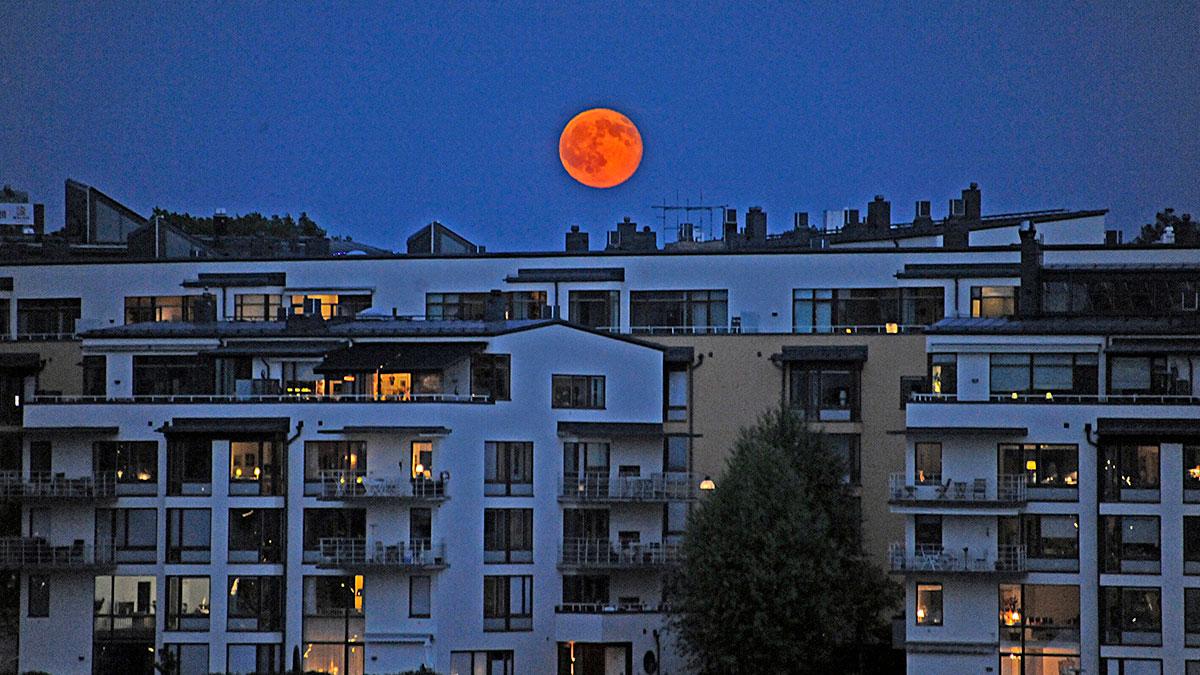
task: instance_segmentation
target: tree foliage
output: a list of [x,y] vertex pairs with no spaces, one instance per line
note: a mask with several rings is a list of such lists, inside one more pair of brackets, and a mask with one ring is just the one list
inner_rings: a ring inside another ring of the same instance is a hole
[[[326,237],[326,231],[320,227],[305,212],[301,212],[299,219],[293,219],[288,213],[281,217],[275,213],[268,217],[258,212],[252,212],[247,214],[230,216],[226,233],[230,236],[246,236],[261,235],[275,238]],[[155,207],[151,218],[161,218],[162,223],[175,226],[190,234],[202,236],[211,236],[215,234],[213,216],[194,216],[188,213],[179,213]]]
[[765,414],[754,428],[743,429],[715,489],[688,518],[683,564],[669,584],[670,626],[678,637],[691,673],[852,672],[864,670],[858,657],[864,645],[885,641],[888,627],[884,613],[897,607],[900,588],[864,556],[859,535],[859,511],[842,479],[844,468],[821,434],[810,432],[805,423],[787,410]]
[[1160,242],[1167,227],[1171,226],[1174,231],[1176,244],[1187,246],[1200,245],[1200,223],[1192,219],[1191,214],[1177,215],[1172,207],[1156,213],[1155,222],[1143,225],[1135,242],[1141,244],[1150,244]]

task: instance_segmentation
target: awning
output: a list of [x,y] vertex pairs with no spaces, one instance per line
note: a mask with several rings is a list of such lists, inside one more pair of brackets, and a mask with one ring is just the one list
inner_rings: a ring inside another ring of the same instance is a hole
[[0,371],[11,373],[33,374],[41,370],[42,367],[39,353],[27,352],[13,352],[11,353],[0,353]]
[[259,341],[231,341],[222,346],[203,353],[215,356],[297,356],[320,357],[332,351],[345,347],[346,341],[311,341],[261,340]]
[[20,428],[23,433],[36,434],[61,434],[65,435],[70,434],[93,435],[114,435],[118,433],[119,428],[115,426],[82,426],[60,427],[38,426],[28,426]]
[[395,372],[421,370],[440,370],[482,350],[487,344],[482,342],[411,342],[407,343],[360,343],[329,353],[321,364],[313,370],[318,373],[333,373],[374,371]]
[[663,436],[663,425],[659,423],[627,422],[585,422],[559,421],[557,427],[558,436],[595,437],[620,437],[659,438]]
[[341,428],[319,429],[317,433],[326,434],[364,434],[377,433],[431,436],[445,436],[451,433],[450,429],[442,426],[346,426]]
[[902,430],[889,431],[888,434],[899,435],[983,435],[1008,436],[1018,436],[1023,437],[1028,435],[1028,427],[1020,427],[980,426],[976,427],[956,426],[909,426]]
[[694,360],[694,347],[667,347],[664,356],[665,363],[684,364],[691,364]]
[[625,281],[625,268],[609,267],[585,267],[583,268],[519,268],[516,275],[508,275],[505,280],[510,283],[537,282],[541,283],[552,282],[576,282]]
[[863,345],[808,345],[804,346],[784,346],[778,360],[786,362],[832,361],[851,362],[865,362],[867,358],[867,347]]
[[286,285],[286,273],[282,272],[268,273],[253,272],[247,273],[199,273],[196,280],[184,280],[180,286],[193,288],[214,287],[281,287]]
[[213,435],[238,434],[286,434],[290,428],[290,419],[286,417],[239,417],[217,418],[177,418],[157,430],[165,434],[190,434]]
[[1200,338],[1162,338],[1148,339],[1126,338],[1114,338],[1111,345],[1105,351],[1110,354],[1196,354],[1200,353]]
[[1200,419],[1188,418],[1098,418],[1097,423],[1097,433],[1102,436],[1132,436],[1166,438],[1195,438],[1200,437]]

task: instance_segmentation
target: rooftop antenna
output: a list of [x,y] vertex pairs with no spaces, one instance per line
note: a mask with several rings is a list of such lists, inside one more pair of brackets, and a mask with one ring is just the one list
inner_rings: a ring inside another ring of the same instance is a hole
[[659,219],[662,225],[664,242],[667,242],[667,217],[669,212],[676,217],[676,232],[678,232],[679,220],[681,216],[685,218],[685,222],[690,221],[692,213],[698,213],[701,217],[700,225],[706,232],[706,239],[712,239],[712,233],[711,229],[714,211],[723,218],[724,210],[728,208],[728,204],[703,204],[703,193],[700,192],[700,204],[692,205],[689,198],[680,204],[678,193],[674,203],[667,203],[665,199],[663,203],[650,206],[659,211]]

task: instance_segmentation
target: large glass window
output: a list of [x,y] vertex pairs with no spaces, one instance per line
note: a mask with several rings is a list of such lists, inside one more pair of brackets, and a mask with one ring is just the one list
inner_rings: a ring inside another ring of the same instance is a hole
[[234,320],[241,321],[274,321],[281,319],[282,296],[278,294],[234,294]]
[[284,672],[283,655],[282,646],[277,644],[263,643],[254,644],[229,644],[227,650],[227,659],[226,670],[231,674],[254,675],[280,673]]
[[[1185,647],[1200,647],[1200,588],[1194,587],[1184,588],[1185,598],[1184,618],[1185,630]],[[1189,666],[1189,675],[1192,671]]]
[[209,437],[180,436],[170,438],[167,443],[168,465],[167,494],[177,496],[199,496],[211,494],[212,462],[212,442]]
[[510,377],[511,371],[511,354],[475,354],[471,360],[471,394],[477,396],[485,396],[494,401],[511,399]]
[[81,392],[83,396],[100,397],[106,396],[107,379],[106,364],[106,357],[102,355],[84,355],[81,362],[83,379]]
[[484,490],[486,495],[532,496],[533,492],[533,446],[532,442],[510,441],[488,441],[485,445],[485,463]]
[[1158,516],[1102,516],[1100,520],[1101,552],[1101,572],[1118,573],[1132,574],[1139,573],[1156,574],[1161,571],[1160,525]]
[[329,538],[365,538],[365,509],[355,509],[314,508],[316,509],[305,509],[303,527],[303,546],[306,560],[314,562],[318,559],[321,548],[321,540]]
[[833,453],[838,459],[843,470],[842,479],[845,484],[853,486],[861,485],[861,466],[860,437],[856,434],[829,434],[825,436]]
[[1007,675],[1066,672],[1066,668],[1078,667],[1080,650],[1080,610],[1079,587],[1074,585],[1001,584],[999,588],[999,622],[1001,649],[1001,672]]
[[1024,475],[1026,479],[1027,498],[1031,500],[1074,500],[1078,498],[1078,446],[1062,444],[1032,444],[999,444],[1000,473],[1010,475]]
[[1161,598],[1161,589],[1153,587],[1102,587],[1100,596],[1102,629],[1102,643],[1112,645],[1135,645],[1158,646],[1162,644]]
[[[119,493],[130,494],[154,494],[157,480],[157,441],[98,441],[93,444],[94,466],[98,473],[115,475]],[[122,490],[122,486],[132,486],[130,490]]]
[[484,563],[533,563],[533,510],[528,508],[508,509],[500,509],[486,508],[484,512]]
[[914,447],[915,469],[914,478],[915,484],[940,484],[942,469],[942,444],[938,442],[917,442]]
[[1200,516],[1184,516],[1183,523],[1184,574],[1200,575]]
[[801,414],[807,419],[823,421],[855,421],[859,419],[859,387],[860,371],[856,364],[844,363],[812,363],[792,363],[789,368],[790,394],[790,407]]
[[276,576],[230,576],[228,582],[227,629],[231,631],[278,631],[283,629],[283,578]]
[[[1024,540],[1029,558],[1071,561],[1071,565],[1064,569],[1068,571],[1078,569],[1079,548],[1079,523],[1077,515],[1050,515],[1028,514],[1021,517],[1021,524],[1024,531]],[[1059,569],[1052,565],[1049,569]]]
[[196,310],[197,304],[202,300],[202,296],[126,296],[125,301],[125,324],[131,324],[149,322],[184,322],[195,321],[197,317]]
[[1192,385],[1194,365],[1191,355],[1182,354],[1178,355],[1134,356],[1110,356],[1109,361],[1109,393],[1113,395],[1144,395],[1187,396],[1192,394]]
[[363,651],[364,627],[363,604],[364,595],[363,576],[354,576],[305,576],[303,583],[303,637],[305,644],[303,650],[303,670],[352,675],[364,675]]
[[929,354],[931,393],[952,396],[957,394],[957,354],[949,353]]
[[79,298],[54,298],[50,299],[17,299],[17,338],[44,339],[70,337],[75,334],[77,322],[81,315],[81,302]]
[[601,442],[565,442],[563,446],[563,457],[564,477],[570,480],[588,480],[602,482],[608,479],[610,472],[610,444]]
[[96,639],[117,639],[128,638],[153,639],[155,634],[156,576],[121,576],[99,575],[94,578],[94,630]]
[[514,675],[515,671],[513,651],[509,650],[490,650],[486,651],[451,651],[450,675]]
[[372,303],[371,294],[310,294],[298,294],[290,296],[290,312],[295,315],[305,315],[307,305],[319,302],[320,314],[322,319],[355,317],[358,313],[371,307]]
[[309,495],[319,495],[329,487],[341,494],[365,494],[365,486],[361,479],[366,476],[367,462],[367,447],[365,441],[306,441],[304,445],[305,457],[305,465],[304,477],[306,485],[305,493]]
[[228,517],[229,543],[229,563],[279,563],[283,561],[283,513],[281,509],[262,509],[237,508],[229,510]]
[[167,509],[167,563],[210,563],[211,519],[210,509]]
[[215,387],[215,377],[214,360],[210,357],[195,355],[173,355],[169,356],[147,355],[133,355],[133,393],[135,397],[150,396],[213,395]]
[[209,630],[210,594],[210,582],[208,576],[168,576],[166,580],[167,584],[167,608],[166,629],[173,631],[205,631]]
[[411,576],[409,580],[409,618],[431,618],[431,576]]
[[1017,305],[1017,286],[972,286],[970,291],[971,297],[971,316],[988,318],[1009,317],[1016,315]]
[[272,439],[246,439],[230,441],[230,467],[229,486],[230,494],[243,495],[284,495],[283,484],[284,466],[282,454],[282,443]]
[[993,395],[1030,394],[1060,394],[1093,395],[1097,393],[1098,381],[1097,356],[1093,354],[991,354],[990,390]]
[[170,675],[209,675],[210,671],[209,664],[209,645],[205,643],[163,643],[162,650],[165,654],[169,654],[175,665]]
[[569,311],[568,315],[571,322],[576,323],[596,329],[618,330],[620,326],[620,292],[615,291],[571,290],[568,294]]
[[1160,447],[1156,444],[1115,444],[1105,443],[1100,450],[1100,465],[1101,497],[1102,501],[1147,502],[1158,502],[1160,498]]
[[552,378],[552,408],[576,408],[603,409],[605,405],[605,376],[599,375],[564,375],[554,374]]
[[688,417],[689,385],[690,374],[688,364],[671,364],[667,370],[667,389],[665,419],[669,421],[686,421]]
[[906,287],[898,288],[802,289],[793,289],[793,331],[799,333],[825,333],[835,331],[897,332],[902,327],[919,327],[931,325],[944,318],[944,289],[940,287]]
[[95,517],[95,544],[97,552],[110,551],[113,561],[119,563],[153,563],[157,561],[157,510],[153,508],[141,508],[137,509],[97,509]]
[[529,575],[510,576],[492,575],[485,575],[483,587],[484,595],[484,631],[532,631],[533,612],[532,593],[533,577]]
[[43,575],[29,575],[27,581],[27,618],[50,617],[50,577]]
[[943,588],[941,583],[918,583],[916,593],[915,623],[920,626],[943,626]]
[[1182,449],[1183,466],[1182,472],[1184,487],[1184,502],[1200,502],[1200,444],[1185,444]]
[[632,331],[636,333],[670,333],[675,332],[720,333],[728,331],[728,292],[724,290],[697,290],[693,291],[630,291],[630,321]]
[[[489,293],[478,292],[468,293],[426,293],[426,319],[431,320],[483,320],[486,314],[485,309],[490,300]],[[514,291],[503,293],[499,301],[503,303],[504,318],[512,320],[548,318],[547,295],[545,291]]]

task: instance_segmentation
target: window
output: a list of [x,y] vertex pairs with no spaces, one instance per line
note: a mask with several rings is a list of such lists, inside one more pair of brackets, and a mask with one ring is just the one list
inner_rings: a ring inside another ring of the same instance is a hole
[[573,290],[568,292],[568,315],[571,322],[583,325],[595,329],[618,330],[620,326],[620,291],[611,291]]
[[178,496],[205,496],[211,494],[212,456],[212,442],[208,437],[185,436],[168,438],[167,448],[168,460],[168,473],[167,494]]
[[564,605],[578,604],[585,605],[605,605],[609,603],[610,593],[609,577],[601,575],[563,575],[562,582],[562,601]]
[[27,616],[31,618],[49,617],[50,609],[50,580],[48,576],[42,575],[30,575],[28,579]]
[[1031,500],[1076,500],[1078,496],[1078,447],[1074,445],[1042,444],[999,444],[1000,474],[1026,476],[1027,498]]
[[1161,592],[1160,588],[1136,587],[1102,587],[1100,597],[1102,632],[1102,643],[1112,645],[1133,645],[1160,646],[1162,641],[1161,608]]
[[40,339],[70,337],[75,334],[77,322],[81,315],[81,302],[79,298],[55,298],[51,299],[17,299],[17,339],[25,338]]
[[1160,498],[1160,447],[1155,444],[1104,444],[1100,450],[1100,465],[1101,499],[1108,502],[1158,502]]
[[724,290],[697,290],[693,291],[630,291],[630,318],[631,328],[634,333],[671,333],[680,330],[690,333],[719,333],[728,331],[728,292]]
[[529,442],[516,442],[490,441],[485,444],[485,466],[484,487],[485,495],[529,496],[533,495],[533,444]]
[[234,321],[272,321],[281,319],[282,296],[278,294],[235,294],[234,299]]
[[257,509],[237,508],[229,510],[228,517],[229,543],[229,563],[279,563],[283,561],[283,548],[282,509]]
[[230,479],[229,487],[231,495],[283,495],[283,473],[282,442],[263,440],[234,440],[230,442]]
[[281,645],[265,643],[255,644],[229,644],[227,650],[227,662],[226,669],[229,673],[246,675],[264,673],[284,673],[282,650]]
[[139,509],[96,509],[95,542],[97,550],[107,549],[112,551],[113,561],[117,563],[153,563],[157,561],[157,511],[153,507]]
[[167,563],[210,563],[211,518],[209,509],[167,509]]
[[688,417],[689,385],[689,372],[687,364],[670,364],[667,369],[667,395],[665,417],[666,421],[686,421]]
[[920,626],[941,626],[943,622],[943,588],[941,583],[918,583],[916,593],[916,605],[915,614],[916,624]]
[[793,331],[797,333],[818,333],[831,332],[833,325],[833,291],[829,289],[794,289],[793,294]]
[[[426,320],[483,320],[487,314],[486,309],[488,302],[493,300],[488,293],[473,292],[469,293],[426,293]],[[517,291],[501,293],[496,301],[502,303],[504,313],[503,318],[510,320],[548,318],[547,295],[545,291]]]
[[1183,523],[1184,574],[1192,575],[1200,574],[1200,516],[1184,516]]
[[319,558],[319,553],[322,539],[333,538],[365,538],[365,509],[347,509],[320,508],[316,509],[304,509],[303,546],[306,562],[316,562]]
[[790,395],[790,404],[793,410],[800,412],[807,419],[817,421],[857,421],[859,417],[859,381],[860,371],[857,364],[847,363],[812,362],[808,363],[793,363],[789,365]]
[[1080,648],[1080,614],[1079,587],[1074,585],[1000,584],[999,589],[999,626],[1002,675],[1069,672],[1067,668],[1078,667]]
[[428,441],[412,441],[410,448],[411,452],[411,476],[414,480],[419,479],[432,479],[434,469],[433,446],[432,442]]
[[899,288],[803,289],[793,289],[793,331],[797,333],[824,333],[838,331],[898,332],[901,326],[928,326],[944,318],[944,289],[940,287],[906,287]]
[[432,537],[432,509],[425,507],[409,508],[409,543],[415,549],[430,550]]
[[1195,502],[1200,501],[1200,444],[1185,444],[1182,449],[1183,464],[1184,502]]
[[282,630],[284,602],[283,593],[283,578],[276,576],[230,576],[228,582],[227,631],[257,631],[266,632]]
[[914,538],[917,555],[923,555],[932,552],[938,552],[942,550],[943,538],[943,524],[941,515],[916,515],[914,519]]
[[167,611],[166,630],[179,631],[207,631],[209,627],[209,607],[210,591],[209,576],[168,576],[166,580],[167,584]]
[[493,675],[515,675],[513,651],[504,650],[490,650],[488,651],[451,651],[450,675],[476,675],[480,674]]
[[691,471],[690,437],[681,435],[669,435],[664,438],[664,472],[671,473],[686,473]]
[[511,400],[510,384],[511,362],[511,356],[507,354],[476,354],[471,357],[471,395],[485,396],[492,400]]
[[914,475],[915,484],[940,484],[942,468],[942,444],[935,442],[917,442],[914,447],[915,470]]
[[954,397],[957,393],[957,354],[940,353],[940,354],[929,354],[930,374],[930,388],[932,393]]
[[[1079,547],[1078,539],[1079,523],[1077,515],[1029,515],[1021,516],[1021,524],[1024,531],[1024,540],[1029,558],[1061,560],[1070,560],[1072,564],[1063,571],[1078,571]],[[1053,570],[1060,568],[1051,566]]]
[[860,455],[860,440],[858,434],[829,434],[825,436],[829,444],[830,449],[840,462],[843,470],[842,480],[846,485],[857,486],[861,485]]
[[584,539],[591,540],[609,540],[609,510],[597,508],[581,509],[568,508],[563,510],[563,540],[567,541]]
[[[93,465],[98,473],[115,474],[119,494],[152,494],[156,493],[157,469],[157,441],[98,441],[93,444],[94,459]],[[122,486],[129,486],[133,489],[122,490]]]
[[106,357],[102,355],[88,355],[82,357],[82,371],[83,379],[81,392],[83,396],[102,397],[106,396]]
[[336,493],[345,494],[365,494],[365,486],[361,481],[366,476],[367,462],[366,442],[361,441],[306,441],[304,445],[305,457],[304,477],[306,485],[305,495],[321,495],[328,485]]
[[511,509],[500,509],[486,508],[484,512],[484,563],[533,563],[533,510],[525,508]]
[[484,631],[525,631],[532,630],[533,609],[532,600],[533,577],[529,575],[513,576],[497,576],[485,575],[483,580],[484,598]]
[[29,468],[31,477],[42,476],[48,478],[52,471],[52,445],[49,441],[41,440],[35,441],[31,440],[29,444],[29,456],[30,464]]
[[1113,356],[1109,358],[1109,393],[1115,395],[1166,395],[1188,396],[1192,394],[1193,365],[1190,355],[1173,355],[1143,356]]
[[900,409],[905,409],[908,403],[914,394],[924,393],[928,393],[927,381],[925,377],[921,376],[900,376]]
[[564,477],[569,481],[583,480],[598,483],[604,483],[608,480],[610,472],[610,444],[601,442],[564,442],[563,447],[563,457]]
[[293,315],[304,315],[306,304],[319,303],[319,313],[322,319],[338,318],[343,317],[348,318],[356,316],[358,313],[371,307],[372,303],[371,294],[311,294],[299,294],[290,296],[290,310]]
[[101,575],[94,578],[94,630],[96,639],[140,638],[153,640],[155,633],[156,576],[115,576]]
[[552,375],[552,408],[576,408],[603,409],[605,405],[605,377],[594,375],[556,375]]
[[363,653],[364,627],[363,605],[364,595],[363,576],[305,576],[303,582],[303,670],[360,674],[364,672]]
[[409,616],[413,618],[429,618],[431,614],[431,576],[412,576],[409,580]]
[[[1184,621],[1185,625],[1185,647],[1200,647],[1200,587],[1189,587],[1184,589],[1185,595]],[[1189,675],[1192,667],[1189,666]]]
[[209,663],[209,643],[164,643],[162,647],[164,652],[171,655],[176,666],[170,675],[206,675],[210,674]]
[[202,296],[126,296],[125,301],[125,324],[131,324],[149,322],[188,322],[197,320],[197,306],[202,300]]
[[1007,317],[1015,316],[1017,305],[1017,287],[1011,286],[972,286],[970,290],[971,298],[971,316],[988,318]]
[[1098,377],[1097,356],[1093,354],[992,354],[990,358],[990,392],[995,395],[1026,394],[1061,394],[1094,395],[1098,390]]
[[144,355],[133,355],[133,393],[134,397],[196,395],[210,395],[214,393],[215,385],[214,360],[210,357],[195,355],[174,355],[166,356]]

